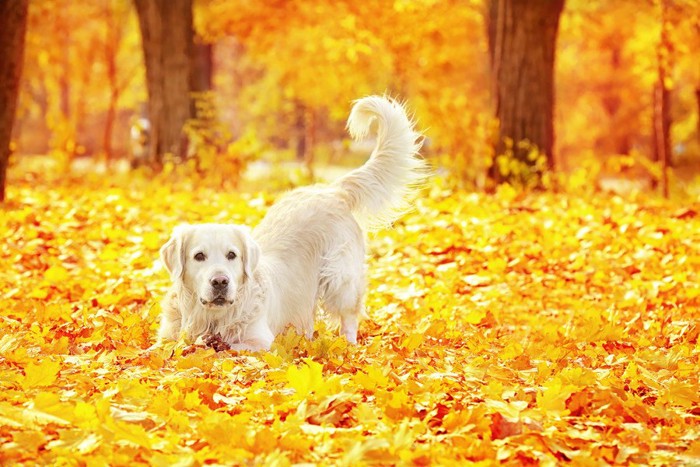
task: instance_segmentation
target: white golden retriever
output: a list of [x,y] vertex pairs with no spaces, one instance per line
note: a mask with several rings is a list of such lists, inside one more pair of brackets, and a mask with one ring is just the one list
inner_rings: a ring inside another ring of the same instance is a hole
[[375,226],[392,222],[406,209],[414,191],[425,178],[425,162],[417,155],[422,143],[401,103],[382,97],[373,96],[357,100],[348,119],[348,131],[356,140],[365,137],[376,120],[377,144],[368,162],[329,185],[316,185],[297,189],[282,197],[253,231],[236,225],[208,224],[179,226],[161,250],[161,258],[174,283],[164,299],[159,339],[177,339],[183,331],[191,341],[200,338],[217,349],[268,350],[276,335],[290,324],[308,337],[312,336],[317,306],[340,321],[342,333],[349,342],[356,343],[359,318],[363,313],[365,242],[360,223]]

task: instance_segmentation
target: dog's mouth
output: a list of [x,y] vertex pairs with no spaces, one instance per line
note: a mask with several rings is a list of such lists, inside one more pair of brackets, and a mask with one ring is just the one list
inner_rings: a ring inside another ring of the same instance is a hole
[[218,296],[208,301],[200,297],[200,301],[202,305],[220,307],[233,304],[233,300],[228,300],[224,297],[222,296]]

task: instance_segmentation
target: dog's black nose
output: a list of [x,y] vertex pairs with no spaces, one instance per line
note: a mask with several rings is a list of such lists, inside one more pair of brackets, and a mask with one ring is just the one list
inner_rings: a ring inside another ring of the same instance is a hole
[[211,279],[210,282],[211,286],[216,290],[221,290],[225,289],[228,285],[229,281],[228,277],[221,275],[220,276],[216,276]]

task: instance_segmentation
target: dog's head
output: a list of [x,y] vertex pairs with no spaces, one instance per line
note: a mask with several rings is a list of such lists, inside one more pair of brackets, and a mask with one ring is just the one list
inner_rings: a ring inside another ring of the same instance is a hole
[[160,250],[161,258],[171,277],[174,282],[181,281],[182,285],[205,307],[213,310],[225,308],[233,304],[239,286],[253,274],[259,260],[259,247],[245,228],[224,224],[201,224],[197,225],[185,225],[176,227],[170,239]]

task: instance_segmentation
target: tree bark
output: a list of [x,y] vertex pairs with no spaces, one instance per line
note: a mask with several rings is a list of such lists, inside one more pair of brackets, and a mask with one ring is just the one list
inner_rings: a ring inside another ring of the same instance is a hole
[[630,132],[621,130],[626,130],[624,123],[625,116],[623,111],[623,93],[621,92],[625,84],[620,77],[620,72],[623,67],[622,61],[624,37],[615,29],[606,39],[603,43],[604,48],[610,52],[610,65],[613,71],[611,76],[605,83],[600,91],[603,93],[602,104],[608,116],[610,124],[614,129],[608,136],[610,140],[609,150],[613,150],[614,154],[621,155],[629,154],[632,148],[632,140]]
[[700,86],[696,88],[695,93],[697,109],[698,113],[697,118],[697,125],[696,136],[698,140],[698,144],[700,145]]
[[148,107],[149,118],[151,125],[151,140],[149,160],[156,167],[162,166],[164,154],[169,154],[184,159],[185,140],[182,127],[191,116],[191,60],[194,35],[193,31],[192,0],[134,0],[139,19],[146,69],[146,77],[149,96]]
[[103,132],[103,140],[102,144],[105,158],[105,162],[107,166],[111,165],[113,159],[112,148],[112,137],[116,114],[117,106],[120,94],[113,89],[110,93],[109,105],[107,111],[105,119],[105,124]]
[[655,92],[654,125],[654,159],[661,164],[661,177],[662,193],[664,197],[669,198],[668,168],[672,165],[672,153],[670,135],[671,120],[670,109],[670,91],[667,85],[667,77],[670,66],[672,49],[669,36],[668,7],[666,1],[662,0],[661,5],[661,32],[659,44],[657,49],[658,71],[658,79]]
[[203,92],[210,91],[213,86],[213,73],[214,69],[213,58],[213,45],[204,43],[198,41],[193,44],[192,51],[191,84],[191,88],[193,92]]
[[305,124],[304,147],[305,148],[304,157],[304,163],[308,175],[311,180],[314,180],[314,156],[316,141],[316,122],[315,113],[313,109],[307,106],[305,110],[304,120]]
[[[528,156],[533,148],[546,156],[548,169],[554,169],[555,161],[553,153],[554,139],[553,117],[554,113],[554,68],[556,40],[560,16],[565,0],[490,0],[489,9],[488,34],[492,73],[494,85],[495,115],[499,122],[499,131],[495,149],[496,156],[512,153],[512,157],[530,167],[536,164]],[[497,182],[513,179],[514,174],[503,175],[495,161],[489,170],[490,177]]]
[[113,160],[112,147],[112,137],[114,125],[116,118],[117,107],[121,93],[117,77],[117,55],[120,43],[122,40],[124,23],[123,18],[117,18],[113,4],[109,3],[104,3],[102,12],[104,16],[106,24],[104,47],[104,58],[109,89],[109,103],[106,115],[102,143],[106,165],[109,166]]
[[10,153],[10,144],[18,97],[20,80],[22,71],[28,11],[28,0],[11,0],[7,1],[0,1],[0,202],[5,201],[6,176]]

